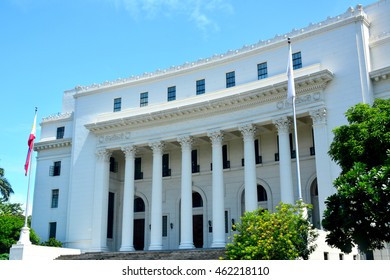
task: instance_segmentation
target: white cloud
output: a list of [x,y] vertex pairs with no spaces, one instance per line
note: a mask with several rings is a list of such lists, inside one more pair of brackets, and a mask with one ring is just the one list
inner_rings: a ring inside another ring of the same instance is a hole
[[131,16],[134,20],[138,21],[146,19],[147,20],[152,20],[158,17],[174,17],[175,15],[186,16],[188,20],[194,23],[198,29],[205,32],[210,30],[214,32],[220,29],[218,22],[214,15],[219,14],[228,15],[234,13],[234,7],[226,0],[110,0],[115,2],[115,4],[118,9],[124,8]]

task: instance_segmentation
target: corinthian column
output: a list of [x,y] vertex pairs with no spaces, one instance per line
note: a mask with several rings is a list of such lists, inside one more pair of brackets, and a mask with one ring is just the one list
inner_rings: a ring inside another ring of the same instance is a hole
[[257,203],[258,202],[257,195],[256,166],[254,142],[255,127],[251,124],[243,126],[239,128],[243,136],[244,146],[244,167],[245,189],[245,211],[253,211],[258,208]]
[[109,177],[109,161],[111,153],[105,149],[101,149],[96,152],[95,182],[94,197],[93,206],[92,229],[92,251],[107,251],[107,230],[108,208]]
[[212,162],[213,166],[212,177],[212,216],[213,238],[212,242],[211,247],[225,247],[226,243],[225,241],[224,214],[224,183],[223,176],[222,147],[223,135],[221,131],[215,131],[217,132],[208,133],[212,143]]
[[287,117],[283,117],[273,121],[278,130],[279,140],[279,159],[280,177],[281,199],[283,203],[295,204],[293,189],[293,185],[291,163],[291,154],[289,141],[289,137],[290,127],[291,121]]
[[162,155],[164,146],[164,142],[155,142],[150,144],[153,151],[153,163],[152,184],[151,219],[151,240],[149,250],[162,250]]
[[188,136],[178,138],[178,142],[181,144],[182,150],[182,159],[181,182],[181,229],[180,244],[179,249],[190,249],[194,248],[193,239],[192,199],[192,179],[191,156],[191,150],[193,139]]
[[121,148],[124,153],[126,158],[125,167],[124,189],[123,200],[122,226],[122,241],[120,251],[134,251],[133,241],[134,227],[134,178],[135,158],[136,148],[133,146],[126,146]]

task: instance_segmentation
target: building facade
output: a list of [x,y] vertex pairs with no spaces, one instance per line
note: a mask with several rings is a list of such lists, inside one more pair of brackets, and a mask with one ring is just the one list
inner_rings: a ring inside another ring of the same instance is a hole
[[291,37],[297,102],[297,128],[303,201],[313,204],[312,223],[319,228],[327,197],[335,192],[332,181],[339,175],[340,169],[329,157],[327,153],[333,137],[332,129],[347,122],[343,114],[350,107],[360,102],[372,103],[375,98],[390,98],[390,1],[383,0],[364,7],[349,8],[345,13],[299,30],[219,55],[174,67],[137,76],[89,86],[79,86],[63,93],[62,113],[44,118],[41,123],[41,137],[34,147],[38,154],[33,209],[32,228],[44,239],[55,237],[71,248],[78,248],[84,251],[126,251],[224,247],[232,234],[232,226],[244,212],[261,207],[273,211],[280,201],[293,204],[298,198],[296,167],[296,146],[292,124],[292,107],[287,98],[287,37]]

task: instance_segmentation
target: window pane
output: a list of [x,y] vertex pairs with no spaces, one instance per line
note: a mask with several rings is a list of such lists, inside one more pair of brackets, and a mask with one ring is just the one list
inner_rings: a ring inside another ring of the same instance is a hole
[[227,88],[235,86],[235,73],[233,70],[232,72],[226,73],[226,86]]
[[121,98],[115,98],[114,101],[113,111],[116,112],[121,111]]
[[171,86],[173,87],[168,87],[167,96],[167,101],[171,101],[176,100],[176,86]]
[[148,104],[148,92],[143,92],[145,93],[141,93],[140,96],[140,105],[141,107],[149,105]]
[[267,78],[268,76],[267,66],[267,62],[262,63],[258,64],[258,77],[259,81],[261,79]]
[[200,80],[196,81],[196,93],[197,95],[204,94],[205,92],[205,79]]
[[54,189],[53,191],[52,189],[52,195],[51,208],[58,208],[59,191],[58,189]]
[[58,126],[57,131],[56,139],[63,139],[64,135],[64,133],[65,127],[59,127]]
[[301,52],[297,52],[297,53],[292,54],[293,65],[293,69],[297,69],[302,68],[302,63]]

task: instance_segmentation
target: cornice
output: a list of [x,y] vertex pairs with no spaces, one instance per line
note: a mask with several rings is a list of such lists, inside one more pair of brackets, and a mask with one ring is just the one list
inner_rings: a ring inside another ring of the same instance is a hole
[[[86,124],[86,128],[97,135],[122,131],[129,131],[140,127],[144,128],[150,126],[162,125],[165,123],[170,123],[187,119],[201,118],[206,115],[211,116],[236,111],[266,103],[277,102],[285,99],[287,94],[287,80],[285,80],[261,87],[253,87],[249,89],[247,85],[239,86],[229,89],[228,93],[218,98],[210,99],[199,102],[195,102],[185,105],[163,109],[153,112],[146,112],[139,114],[135,114],[130,110],[119,115],[113,113],[101,119],[94,123]],[[321,70],[295,78],[295,84],[297,96],[316,91],[322,91],[334,77],[333,73],[327,70]],[[192,101],[196,101],[195,97]]]
[[182,65],[176,66],[161,70],[161,69],[151,72],[146,72],[142,74],[125,78],[121,78],[111,81],[84,86],[78,86],[74,89],[76,93],[74,96],[76,98],[87,95],[98,93],[147,82],[154,82],[159,79],[165,79],[174,76],[186,74],[187,72],[194,71],[200,68],[206,68],[213,67],[218,64],[227,63],[245,56],[250,56],[274,48],[280,47],[286,44],[286,40],[290,37],[294,41],[300,40],[313,35],[313,34],[325,32],[351,23],[359,21],[368,26],[370,25],[366,15],[361,5],[357,5],[355,8],[349,7],[345,13],[334,17],[329,17],[325,20],[318,23],[311,23],[306,27],[298,29],[294,29],[290,32],[283,35],[276,34],[274,38],[266,40],[261,40],[254,44],[244,46],[235,50],[230,50],[222,54],[214,54],[213,56],[192,62],[186,62]]
[[39,142],[34,144],[34,151],[41,151],[51,149],[61,148],[71,146],[72,142],[72,140],[71,138],[67,138],[65,139],[58,139],[47,141]]
[[52,122],[63,121],[71,121],[73,118],[73,112],[67,112],[65,113],[60,113],[51,115],[42,119],[41,125],[44,124]]
[[371,80],[377,82],[381,80],[385,80],[390,78],[390,66],[386,67],[372,71],[371,71],[369,75],[370,75]]

